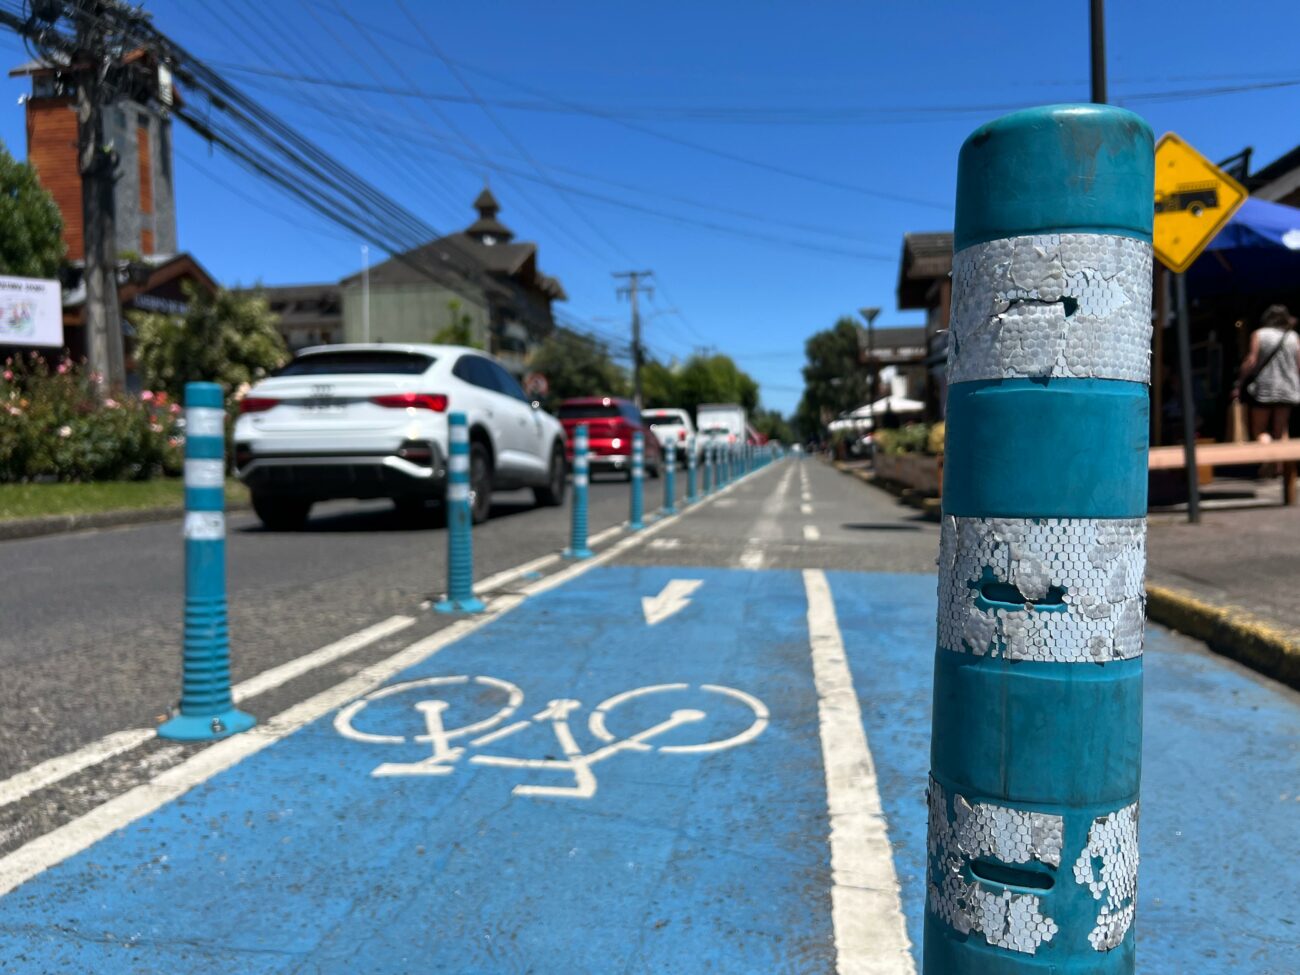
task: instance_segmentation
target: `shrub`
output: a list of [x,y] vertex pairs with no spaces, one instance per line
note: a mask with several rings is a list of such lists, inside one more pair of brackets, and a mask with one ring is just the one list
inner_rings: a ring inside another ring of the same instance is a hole
[[876,449],[886,454],[920,453],[926,452],[931,430],[929,425],[922,423],[915,423],[894,429],[881,429],[873,432],[873,439]]
[[0,375],[0,483],[44,479],[71,481],[143,479],[181,470],[181,439],[176,425],[180,410],[165,394],[100,398],[89,375],[80,367],[65,360],[53,367],[37,354],[7,359]]

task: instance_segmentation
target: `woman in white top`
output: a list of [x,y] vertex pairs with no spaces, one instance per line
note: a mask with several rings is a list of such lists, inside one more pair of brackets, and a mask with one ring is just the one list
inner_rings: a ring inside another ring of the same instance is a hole
[[1266,309],[1261,318],[1260,326],[1251,336],[1249,351],[1241,366],[1238,383],[1233,392],[1234,398],[1243,394],[1250,406],[1250,429],[1252,438],[1263,441],[1287,439],[1291,412],[1294,406],[1300,403],[1300,340],[1295,331],[1297,320],[1284,305],[1273,305]]

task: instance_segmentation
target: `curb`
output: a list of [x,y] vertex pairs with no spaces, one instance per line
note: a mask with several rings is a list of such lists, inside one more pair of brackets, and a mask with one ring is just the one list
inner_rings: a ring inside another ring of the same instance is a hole
[[1187,592],[1147,582],[1147,610],[1150,619],[1207,644],[1215,652],[1231,658],[1271,678],[1300,690],[1300,633],[1284,629],[1247,610],[1234,606],[1209,603]]
[[[0,521],[0,542],[86,530],[142,524],[183,518],[186,510],[180,506],[134,509],[78,514],[46,516]],[[230,504],[225,508],[228,512],[248,510],[251,506],[247,504]]]

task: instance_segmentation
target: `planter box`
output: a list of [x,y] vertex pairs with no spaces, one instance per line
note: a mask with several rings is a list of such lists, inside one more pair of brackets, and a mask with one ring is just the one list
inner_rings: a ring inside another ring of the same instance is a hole
[[878,454],[874,457],[875,472],[878,477],[909,487],[928,496],[941,497],[943,457],[914,453],[892,455]]

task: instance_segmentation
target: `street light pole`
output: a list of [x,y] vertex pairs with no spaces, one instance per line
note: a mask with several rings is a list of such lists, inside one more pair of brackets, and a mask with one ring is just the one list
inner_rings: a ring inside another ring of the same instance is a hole
[[874,433],[874,405],[877,382],[877,376],[874,352],[874,321],[881,311],[881,307],[867,307],[859,310],[859,313],[867,323],[867,360],[869,380],[868,403],[868,415]]
[[1090,0],[1091,71],[1091,99],[1093,103],[1103,104],[1107,103],[1107,86],[1105,52],[1104,9],[1104,0]]

